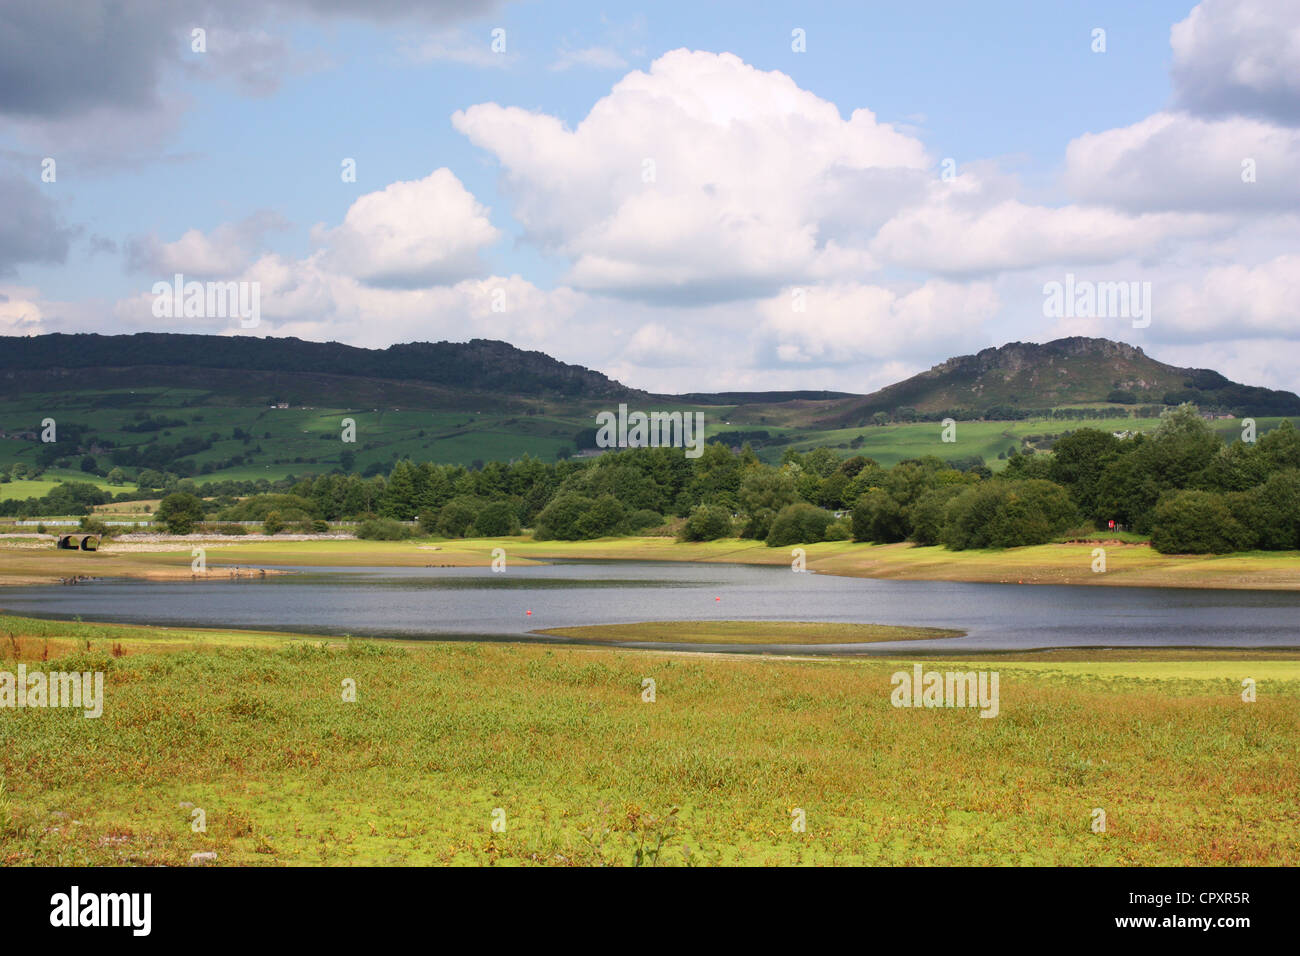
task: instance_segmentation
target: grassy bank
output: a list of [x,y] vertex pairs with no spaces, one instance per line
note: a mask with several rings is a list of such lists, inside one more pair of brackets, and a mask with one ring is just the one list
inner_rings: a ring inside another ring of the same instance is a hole
[[[203,546],[213,576],[230,567],[328,566],[489,566],[494,548],[504,548],[509,565],[518,566],[554,559],[700,561],[790,566],[792,551],[738,538],[690,544],[663,537],[628,537],[576,542],[536,541],[527,538],[379,541],[240,542],[238,538],[146,545],[108,541],[98,553],[57,553],[51,544],[37,548],[0,541],[0,583],[47,583],[70,575],[127,576],[191,580],[191,547]],[[1161,555],[1145,544],[1106,542],[1106,572],[1093,572],[1097,543],[1066,543],[1004,550],[950,551],[941,547],[917,547],[910,544],[872,545],[849,542],[830,542],[803,546],[808,571],[850,576],[1005,583],[1267,589],[1300,589],[1300,552],[1253,552],[1222,556]]]
[[[474,644],[399,645],[215,632],[54,623],[0,618],[0,669],[14,670],[16,655],[53,669],[104,670],[106,704],[98,721],[67,710],[0,710],[0,864],[186,864],[196,852],[216,852],[218,865],[411,863],[550,864],[888,863],[893,864],[1300,864],[1300,765],[1293,759],[1300,722],[1300,667],[1282,660],[1076,663],[1058,660],[1001,664],[1001,713],[983,720],[975,709],[903,709],[890,706],[891,674],[908,661],[754,659],[580,647]],[[1258,681],[1258,703],[1240,701],[1242,677]],[[190,803],[206,813],[206,832],[193,832]],[[1091,832],[1094,807],[1106,810],[1106,832]],[[344,678],[356,681],[356,703],[341,700]],[[791,831],[795,808],[806,811],[806,832]],[[643,679],[656,681],[655,702],[643,701]],[[491,830],[497,809],[504,812],[505,832]]]

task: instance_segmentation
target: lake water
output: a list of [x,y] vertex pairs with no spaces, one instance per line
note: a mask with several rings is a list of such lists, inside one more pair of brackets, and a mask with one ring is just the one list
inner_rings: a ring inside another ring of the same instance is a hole
[[0,607],[10,613],[127,623],[291,631],[340,635],[440,639],[523,639],[559,642],[563,639],[528,634],[532,629],[659,620],[787,620],[931,626],[966,629],[968,638],[858,645],[681,645],[681,649],[813,653],[887,653],[927,651],[998,650],[1080,646],[1300,646],[1300,592],[1023,585],[880,580],[792,572],[787,568],[660,562],[560,562],[493,573],[489,568],[299,568],[298,573],[251,580],[171,583],[110,579],[79,585],[0,589]]

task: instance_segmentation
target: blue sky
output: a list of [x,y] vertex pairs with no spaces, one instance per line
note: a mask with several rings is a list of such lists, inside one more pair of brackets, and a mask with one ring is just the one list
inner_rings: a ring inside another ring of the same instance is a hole
[[[178,270],[197,279],[259,281],[265,319],[254,334],[289,334],[378,346],[414,339],[495,337],[600,369],[637,386],[660,389],[838,387],[864,392],[954,355],[1006,341],[1083,334],[1123,339],[1175,364],[1212,366],[1249,382],[1296,389],[1297,172],[1299,11],[1261,0],[1123,3],[702,4],[608,5],[320,0],[146,3],[111,29],[101,27],[107,3],[23,4],[0,2],[0,146],[0,198],[20,213],[0,229],[0,332],[245,331],[221,321],[159,320],[148,311],[150,286]],[[1149,327],[1117,315],[1064,323],[1044,316],[1042,286],[1069,273],[1100,282],[1152,282],[1155,304]],[[949,156],[960,176],[948,191],[935,184]],[[643,161],[655,161],[654,196],[641,195]],[[1237,157],[1259,163],[1258,181],[1241,182]],[[206,29],[206,52],[190,51],[192,27]],[[344,157],[356,159],[357,182],[339,178]],[[57,160],[57,180],[41,182],[43,158]],[[505,54],[492,52],[493,29],[505,30]],[[791,50],[793,29],[805,31],[806,52]],[[1105,29],[1105,52],[1094,51],[1093,29]]]

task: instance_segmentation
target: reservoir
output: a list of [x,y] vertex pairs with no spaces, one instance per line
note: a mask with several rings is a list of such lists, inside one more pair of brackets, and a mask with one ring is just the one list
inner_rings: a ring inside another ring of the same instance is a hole
[[849,645],[732,645],[673,644],[633,645],[699,651],[900,654],[1078,647],[1194,646],[1209,647],[1300,647],[1300,592],[1032,585],[883,580],[791,572],[788,568],[703,563],[567,561],[493,571],[489,568],[296,568],[294,574],[251,579],[177,583],[108,578],[74,586],[0,588],[0,608],[14,614],[111,622],[434,640],[531,640],[567,644],[570,640],[529,633],[537,629],[644,621],[775,620],[875,623],[964,629],[965,638]]

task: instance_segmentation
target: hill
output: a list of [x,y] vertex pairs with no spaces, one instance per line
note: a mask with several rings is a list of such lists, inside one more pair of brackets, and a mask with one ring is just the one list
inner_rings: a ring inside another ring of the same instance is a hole
[[1068,405],[1115,403],[1131,405],[1174,405],[1186,402],[1237,415],[1292,415],[1300,413],[1300,398],[1295,393],[1237,384],[1212,370],[1175,367],[1148,357],[1141,348],[1104,339],[1072,337],[1041,344],[1017,342],[950,359],[922,373],[856,400],[836,402],[816,424],[830,429],[868,425],[877,413],[907,419],[907,409],[928,417],[946,413],[955,418],[1009,419]]
[[[1110,430],[1148,430],[1166,405],[1191,400],[1206,409],[1260,417],[1300,415],[1300,399],[1291,393],[1239,385],[1210,370],[1185,369],[1155,361],[1133,346],[1098,339],[1065,339],[1041,345],[1015,343],[956,358],[870,395],[821,390],[654,395],[630,388],[600,373],[497,341],[410,343],[377,350],[295,339],[149,333],[133,335],[55,335],[0,339],[0,482],[50,473],[106,477],[119,468],[129,483],[145,470],[243,480],[341,470],[383,474],[400,458],[468,465],[529,455],[547,461],[581,453],[594,441],[594,415],[623,401],[638,407],[703,412],[708,439],[736,447],[749,442],[764,461],[778,461],[787,449],[831,448],[840,457],[863,453],[884,464],[936,451],[934,422],[947,415],[969,422],[941,453],[954,460],[984,460],[996,470],[1012,450],[1047,450],[1056,436],[1082,422]],[[40,423],[48,416],[58,421],[57,445],[39,442]],[[356,422],[356,444],[339,442],[343,418]]]
[[418,400],[420,386],[434,386],[423,398],[440,406],[460,391],[573,398],[621,398],[641,394],[593,370],[560,362],[540,352],[520,350],[502,341],[476,339],[463,343],[406,343],[378,350],[285,337],[218,336],[166,333],[118,335],[57,334],[4,338],[0,353],[0,393],[137,386],[194,387],[196,372],[204,388],[250,397],[249,385],[280,390],[264,397],[269,401],[295,391],[296,403],[338,402],[338,389],[355,390],[355,384],[344,380],[373,379],[391,384],[388,390],[416,387],[407,397]]

